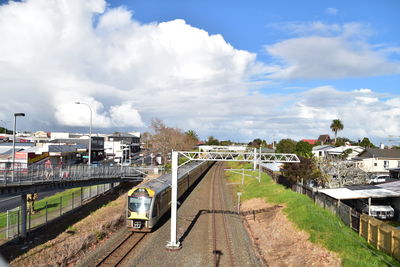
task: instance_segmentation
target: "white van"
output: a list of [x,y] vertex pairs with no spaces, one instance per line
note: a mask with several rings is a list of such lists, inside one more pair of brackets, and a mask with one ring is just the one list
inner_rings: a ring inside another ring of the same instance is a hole
[[363,210],[363,213],[369,214],[369,216],[384,220],[390,219],[394,218],[394,209],[389,205],[371,205],[369,210],[368,208],[368,205],[365,206]]

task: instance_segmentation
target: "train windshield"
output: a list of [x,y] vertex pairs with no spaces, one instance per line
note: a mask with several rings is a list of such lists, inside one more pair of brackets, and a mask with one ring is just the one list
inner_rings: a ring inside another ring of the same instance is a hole
[[135,212],[147,212],[150,208],[151,202],[151,198],[147,197],[136,197],[132,196],[134,197],[129,197],[129,202],[128,207],[129,205],[129,210]]

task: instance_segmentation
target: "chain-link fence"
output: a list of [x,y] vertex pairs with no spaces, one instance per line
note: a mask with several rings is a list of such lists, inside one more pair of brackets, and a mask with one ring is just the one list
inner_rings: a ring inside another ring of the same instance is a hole
[[[41,200],[36,202],[32,208],[33,212],[28,211],[27,216],[27,232],[39,226],[44,225],[68,212],[73,210],[81,206],[91,199],[107,192],[112,188],[110,184],[103,184],[89,187],[83,187],[78,190],[73,191],[71,194],[63,194],[59,198],[50,196],[48,201]],[[0,239],[4,242],[20,235],[21,231],[21,207],[16,208],[0,214]]]

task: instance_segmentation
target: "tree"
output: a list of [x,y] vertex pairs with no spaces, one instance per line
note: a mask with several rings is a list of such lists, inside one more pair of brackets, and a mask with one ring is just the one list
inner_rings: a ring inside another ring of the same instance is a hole
[[284,164],[284,167],[282,169],[282,174],[286,177],[292,182],[294,183],[302,181],[305,182],[309,180],[311,180],[315,181],[320,184],[322,183],[320,180],[322,176],[321,176],[315,160],[310,158],[306,158],[299,156],[300,162],[301,163],[295,164]]
[[374,144],[370,142],[369,138],[366,137],[365,136],[359,144],[361,146],[365,148],[375,148],[375,145]]
[[354,144],[356,144],[356,142],[352,141],[349,139],[345,137],[337,137],[337,139],[335,145],[338,146],[343,146],[347,143]]
[[228,140],[222,140],[218,143],[222,146],[228,146],[232,145],[232,141]]
[[296,144],[297,142],[291,139],[283,139],[279,141],[276,147],[276,152],[279,153],[295,153]]
[[297,142],[295,146],[295,153],[299,156],[301,156],[307,158],[311,158],[312,156],[312,145],[306,142],[302,141],[298,142]]
[[207,145],[218,145],[220,144],[219,140],[213,137],[214,136],[209,136],[207,141],[206,144]]
[[199,141],[197,133],[193,130],[189,130],[184,133],[190,138],[197,142]]
[[147,146],[151,152],[158,153],[165,159],[169,153],[173,150],[179,151],[180,150],[190,150],[198,143],[194,139],[185,134],[181,129],[177,128],[168,127],[163,121],[157,118],[152,119],[150,128],[152,129],[153,133],[149,133],[147,137],[146,135]]
[[333,120],[331,125],[330,126],[331,130],[334,132],[335,136],[335,143],[336,145],[337,137],[337,132],[344,129],[344,127],[341,121],[342,120],[336,119],[334,120]]
[[261,147],[266,147],[267,145],[266,141],[259,138],[257,138],[255,139],[247,144],[249,145],[247,146],[252,147],[258,148]]
[[322,174],[326,180],[323,186],[331,188],[353,185],[365,184],[368,179],[368,174],[362,170],[358,167],[356,162],[350,161],[345,161],[339,158],[321,158],[318,163],[319,168]]

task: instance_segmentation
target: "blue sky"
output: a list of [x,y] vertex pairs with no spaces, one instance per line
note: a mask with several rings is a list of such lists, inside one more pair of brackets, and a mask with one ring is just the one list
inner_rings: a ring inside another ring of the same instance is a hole
[[377,143],[386,141],[389,135],[400,136],[400,93],[398,85],[400,81],[400,29],[399,24],[400,2],[395,0],[373,1],[114,1],[93,0],[82,2],[77,0],[63,1],[28,0],[21,2],[0,1],[0,34],[3,39],[0,45],[0,90],[9,101],[0,108],[0,119],[7,121],[14,110],[23,110],[29,115],[20,125],[27,130],[55,130],[84,131],[88,117],[84,108],[72,105],[75,100],[89,103],[94,111],[94,123],[97,131],[102,132],[133,130],[146,131],[151,119],[157,117],[174,127],[196,130],[202,138],[212,135],[220,139],[243,141],[261,138],[271,141],[273,134],[277,138],[316,138],[320,134],[331,133],[329,126],[332,120],[338,118],[344,122],[345,129],[338,134],[356,140],[367,136]]

